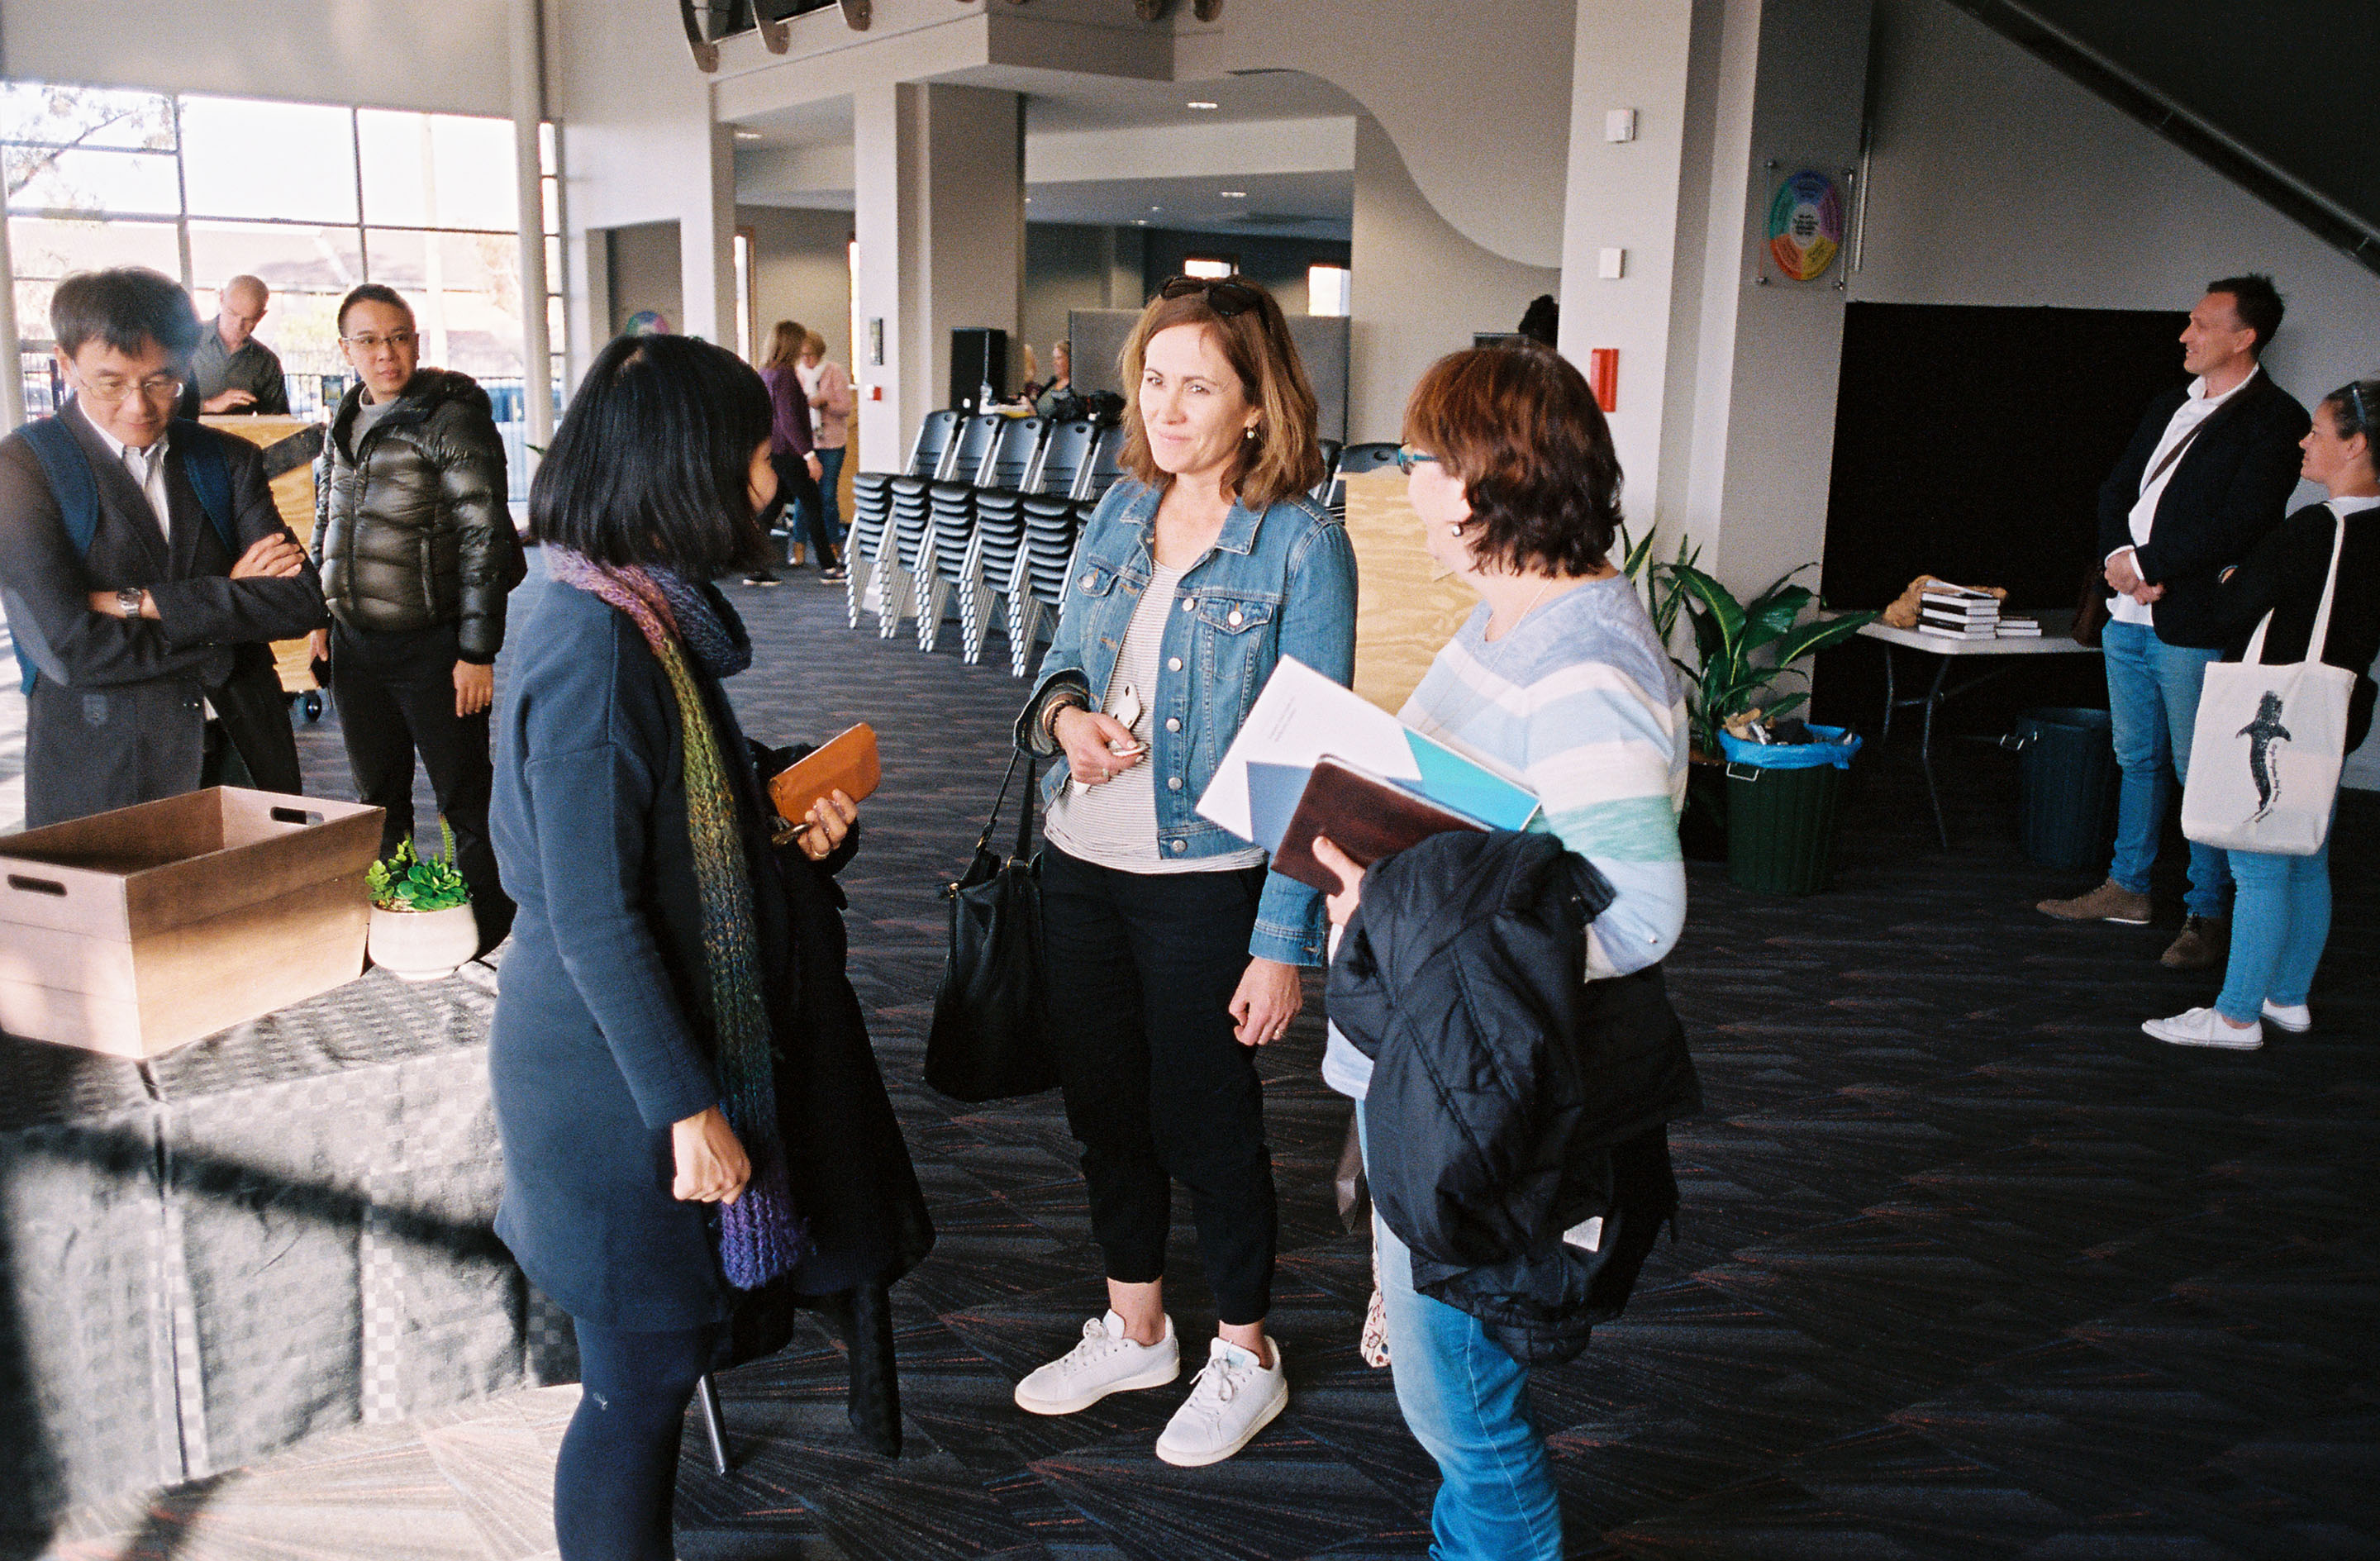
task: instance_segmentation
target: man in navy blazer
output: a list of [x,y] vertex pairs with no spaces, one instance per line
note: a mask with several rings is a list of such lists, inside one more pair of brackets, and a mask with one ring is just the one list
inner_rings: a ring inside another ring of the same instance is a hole
[[[2305,409],[2262,371],[2259,359],[2283,318],[2284,305],[2269,276],[2251,274],[2211,282],[2180,337],[2191,384],[2157,396],[2099,495],[2098,531],[2110,617],[2102,633],[2115,749],[2121,776],[2117,844],[2108,880],[2081,898],[2041,902],[2039,909],[2059,918],[2143,925],[2151,919],[2150,877],[2168,802],[2166,766],[2185,781],[2204,671],[2227,647],[2210,610],[2218,577],[2281,522],[2298,479],[2301,441],[2311,424]],[[2161,958],[2168,967],[2200,968],[2217,964],[2227,952],[2224,893],[2229,877],[2223,851],[2192,842],[2184,927]]]
[[200,327],[188,297],[169,277],[139,267],[72,275],[58,284],[50,309],[60,364],[76,394],[55,417],[0,440],[0,603],[30,673],[25,777],[26,823],[32,828],[225,782],[294,793],[301,786],[295,745],[268,641],[302,637],[326,620],[316,570],[279,516],[254,445],[173,417]]

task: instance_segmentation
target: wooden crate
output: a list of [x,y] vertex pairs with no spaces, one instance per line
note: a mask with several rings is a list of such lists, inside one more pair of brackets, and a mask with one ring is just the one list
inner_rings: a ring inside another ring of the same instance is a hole
[[355,979],[361,972],[370,909],[363,877],[379,847],[382,809],[356,804],[232,788],[213,788],[0,838],[0,1032],[132,1058],[150,1057]]

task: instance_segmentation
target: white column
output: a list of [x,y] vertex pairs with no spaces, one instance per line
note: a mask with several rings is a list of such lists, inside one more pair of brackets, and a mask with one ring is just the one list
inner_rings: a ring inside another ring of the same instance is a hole
[[[535,447],[549,444],[552,431],[551,359],[540,134],[544,115],[543,54],[539,0],[513,0],[510,6],[511,103],[514,127],[516,178],[518,201],[519,288],[522,313],[527,442]],[[528,458],[533,466],[537,458],[533,449]]]
[[[905,457],[921,418],[947,401],[951,329],[984,325],[1017,333],[1024,275],[1022,100],[1014,93],[986,89],[911,83],[865,85],[854,91],[856,221],[859,262],[855,309],[861,333],[853,354],[860,417],[859,437],[872,468],[890,469]],[[881,321],[882,362],[872,360],[878,321]]]
[[712,122],[708,127],[708,158],[700,172],[707,176],[707,188],[690,191],[678,221],[681,248],[682,330],[733,350],[737,343],[733,246],[736,219],[732,127]]

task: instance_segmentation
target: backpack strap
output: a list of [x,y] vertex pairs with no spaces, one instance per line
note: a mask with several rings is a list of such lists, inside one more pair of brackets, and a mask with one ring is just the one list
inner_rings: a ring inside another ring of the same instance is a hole
[[[96,530],[99,515],[98,488],[86,453],[59,417],[53,416],[31,420],[20,431],[42,466],[68,540],[79,557],[86,554]],[[20,671],[22,693],[30,694],[35,684],[38,672],[24,647],[22,630],[12,635],[12,644]]]
[[171,436],[185,454],[185,471],[199,500],[202,511],[235,562],[242,553],[232,522],[233,505],[230,474],[223,442],[227,437],[194,421],[176,419],[171,426]]

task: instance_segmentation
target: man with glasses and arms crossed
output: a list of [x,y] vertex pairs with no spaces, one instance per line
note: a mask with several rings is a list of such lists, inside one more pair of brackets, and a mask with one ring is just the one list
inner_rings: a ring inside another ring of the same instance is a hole
[[[2262,369],[2259,359],[2283,319],[2284,303],[2268,276],[2247,274],[2211,282],[2180,338],[2191,382],[2155,397],[2099,497],[2098,543],[2110,616],[2101,634],[2120,787],[2117,840],[2109,878],[2082,897],[2041,902],[2037,909],[2058,919],[2144,925],[2151,921],[2150,877],[2168,797],[2166,768],[2185,781],[2204,669],[2223,654],[2228,635],[2212,610],[2219,572],[2240,562],[2280,521],[2299,478],[2299,442],[2311,425],[2308,413]],[[2221,964],[2228,941],[2225,853],[2192,842],[2184,926],[2160,958],[2169,968],[2194,969]]]
[[225,782],[296,793],[301,787],[295,744],[268,641],[303,636],[324,622],[323,601],[314,569],[280,518],[253,446],[173,417],[200,327],[187,294],[168,277],[142,268],[125,268],[71,275],[57,285],[50,309],[59,366],[73,394],[62,409],[0,442],[0,593],[27,687],[26,825],[34,828]]
[[469,887],[483,952],[502,940],[513,920],[486,830],[492,780],[489,732],[494,662],[504,642],[507,593],[525,575],[522,549],[508,511],[505,454],[486,392],[468,375],[421,365],[413,310],[391,287],[365,283],[346,295],[337,318],[343,354],[359,379],[340,402],[317,466],[317,516],[312,541],[334,627],[316,637],[315,655],[330,659],[332,690],[359,800],[384,808],[383,857],[414,834],[413,781],[417,749],[455,840],[456,865]]

